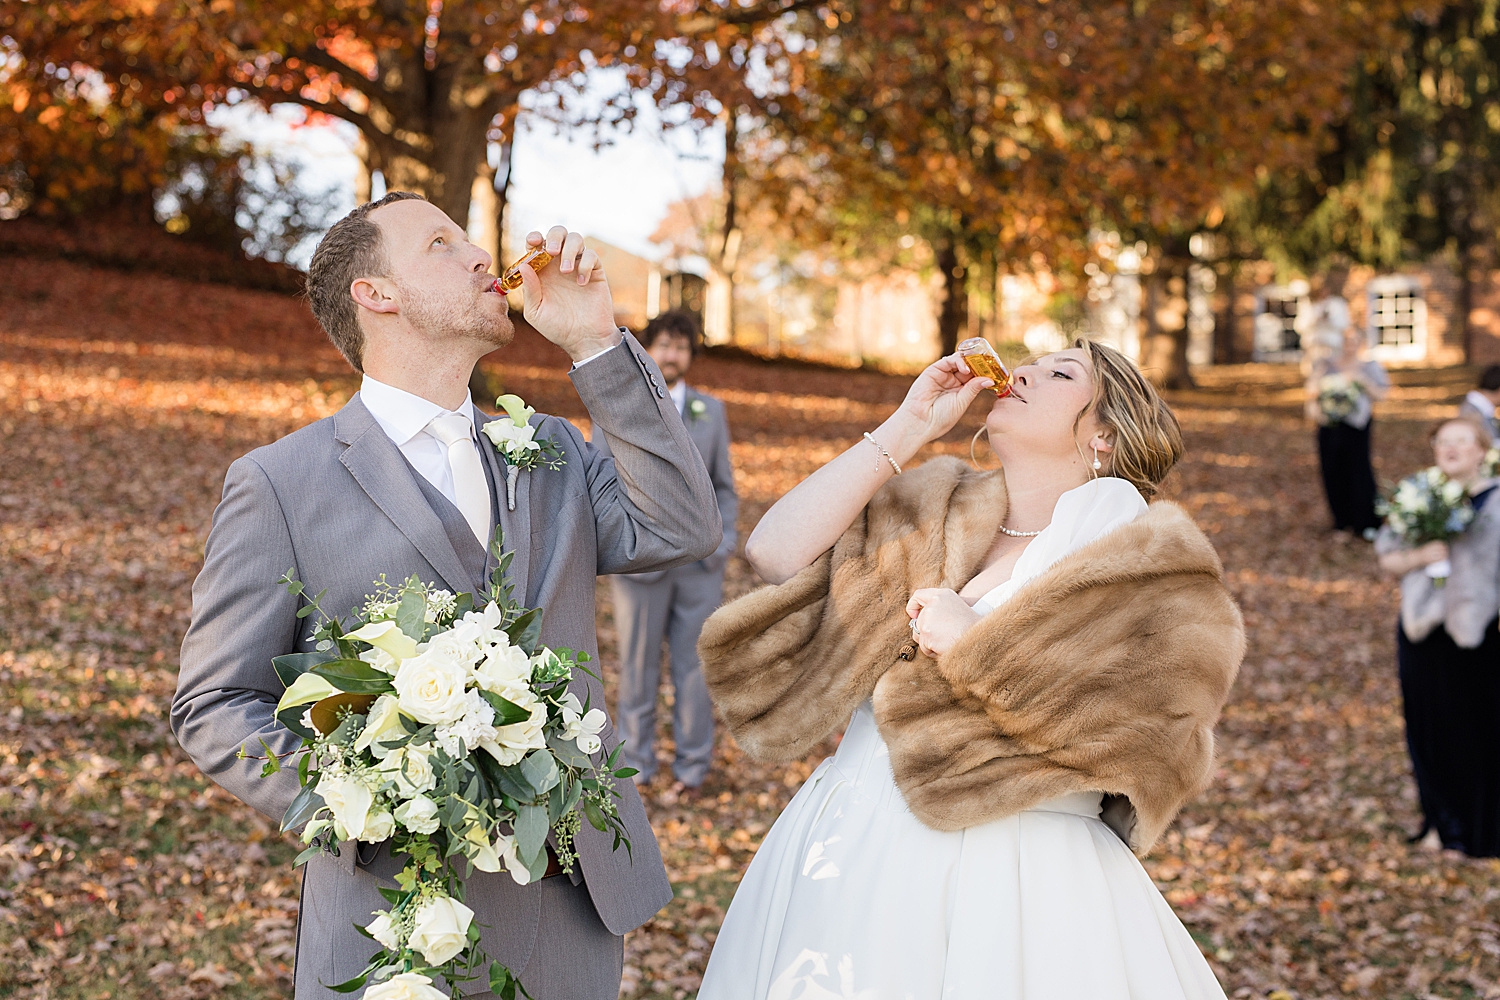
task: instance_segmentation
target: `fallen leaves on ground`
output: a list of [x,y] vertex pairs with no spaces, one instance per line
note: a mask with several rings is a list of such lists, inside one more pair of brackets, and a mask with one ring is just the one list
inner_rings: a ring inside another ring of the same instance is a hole
[[[235,456],[336,410],[358,386],[296,299],[44,260],[0,260],[0,798],[0,996],[88,1000],[289,996],[299,878],[286,867],[294,851],[271,824],[205,781],[172,741],[166,718],[191,585],[225,468]],[[1500,863],[1408,848],[1404,836],[1419,823],[1404,749],[1394,668],[1395,585],[1377,574],[1368,544],[1326,532],[1311,432],[1300,422],[1297,373],[1283,367],[1240,366],[1207,371],[1202,389],[1174,397],[1189,449],[1167,490],[1211,534],[1244,610],[1251,648],[1219,730],[1220,762],[1215,784],[1180,817],[1145,865],[1235,998],[1500,997]],[[722,735],[714,773],[699,797],[676,797],[662,776],[646,798],[678,898],[627,940],[624,997],[693,996],[735,885],[773,821],[827,749],[789,767],[755,764]],[[693,381],[727,400],[743,503],[742,538],[770,502],[899,404],[907,379],[705,356]],[[1427,462],[1425,427],[1463,395],[1472,371],[1400,371],[1374,432],[1385,481]],[[526,332],[488,368],[491,380],[543,409],[586,422],[559,351]],[[616,663],[608,587],[601,583],[599,625],[605,671]],[[933,450],[965,456],[978,412]],[[743,560],[731,561],[730,596],[754,586]]]

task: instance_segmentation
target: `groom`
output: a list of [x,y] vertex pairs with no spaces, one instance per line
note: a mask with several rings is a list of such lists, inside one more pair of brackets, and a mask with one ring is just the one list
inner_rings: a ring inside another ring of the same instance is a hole
[[[337,615],[359,606],[380,574],[396,582],[412,574],[455,592],[480,590],[493,563],[484,544],[497,524],[502,530],[517,599],[544,610],[541,643],[596,653],[594,587],[595,575],[648,570],[690,562],[712,554],[723,536],[713,486],[654,364],[631,335],[615,328],[611,295],[598,259],[577,234],[555,226],[544,240],[556,260],[538,273],[522,267],[526,318],[575,361],[569,377],[612,449],[612,460],[593,448],[568,421],[537,414],[530,422],[564,452],[563,468],[521,472],[509,510],[504,459],[477,429],[487,420],[468,397],[467,382],[476,361],[513,338],[505,296],[492,290],[491,261],[446,214],[414,194],[394,193],[352,212],[325,235],[309,268],[308,295],[319,324],[363,379],[360,391],[340,412],[240,458],[230,467],[194,589],[192,621],[184,642],[171,724],[180,743],[207,776],[278,822],[299,788],[291,768],[262,780],[257,761],[236,759],[241,746],[291,751],[299,741],[272,718],[282,688],[271,666],[273,655],[310,650],[311,621],[297,619],[298,601],[276,582],[289,569]],[[623,781],[619,806],[632,849],[613,851],[610,837],[583,823],[576,847],[580,862],[570,877],[554,864],[547,877],[521,888],[507,874],[473,874],[466,899],[483,928],[482,950],[514,971],[537,1000],[615,1000],[621,979],[623,934],[645,922],[672,897],[656,843],[632,783]],[[305,866],[295,972],[297,1000],[339,996],[326,988],[356,975],[378,947],[355,930],[386,905],[379,892],[402,867],[383,845],[343,843],[337,857],[318,855]],[[580,672],[573,685],[580,698],[605,705],[598,683]],[[606,753],[619,742],[609,725],[601,735]]]

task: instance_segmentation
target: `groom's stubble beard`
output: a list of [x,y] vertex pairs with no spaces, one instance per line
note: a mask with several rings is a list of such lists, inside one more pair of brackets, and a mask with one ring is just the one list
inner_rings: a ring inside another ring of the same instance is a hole
[[402,301],[402,311],[411,327],[432,341],[466,341],[486,347],[486,352],[506,346],[514,339],[514,326],[506,311],[497,315],[490,311],[484,296],[495,293],[476,291],[466,301],[450,296],[441,296],[398,280]]

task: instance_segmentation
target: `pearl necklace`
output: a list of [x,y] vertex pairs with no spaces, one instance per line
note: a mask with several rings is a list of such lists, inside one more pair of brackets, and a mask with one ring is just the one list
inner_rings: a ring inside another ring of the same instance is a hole
[[1018,538],[1026,538],[1038,536],[1044,529],[1036,531],[1025,532],[1012,530],[1002,525],[998,529],[1005,535]]

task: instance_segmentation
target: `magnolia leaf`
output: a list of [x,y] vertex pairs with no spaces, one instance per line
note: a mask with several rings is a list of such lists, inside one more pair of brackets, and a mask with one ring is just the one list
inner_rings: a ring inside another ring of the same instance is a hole
[[287,654],[271,658],[273,667],[284,686],[289,687],[296,681],[297,677],[307,672],[317,665],[337,658],[337,654],[332,651],[313,651],[301,653]]
[[313,667],[309,674],[325,679],[340,691],[359,694],[380,694],[394,690],[391,675],[360,659],[338,659]]
[[505,629],[511,643],[526,652],[528,656],[536,654],[539,642],[542,620],[542,608],[527,610]]
[[304,825],[321,809],[327,804],[316,791],[317,782],[315,776],[307,785],[303,786],[288,808],[281,822],[281,831],[294,830]]
[[310,717],[316,729],[323,734],[331,734],[341,724],[341,709],[347,708],[350,714],[364,715],[377,697],[373,694],[363,694],[341,693],[316,702],[309,710]]

